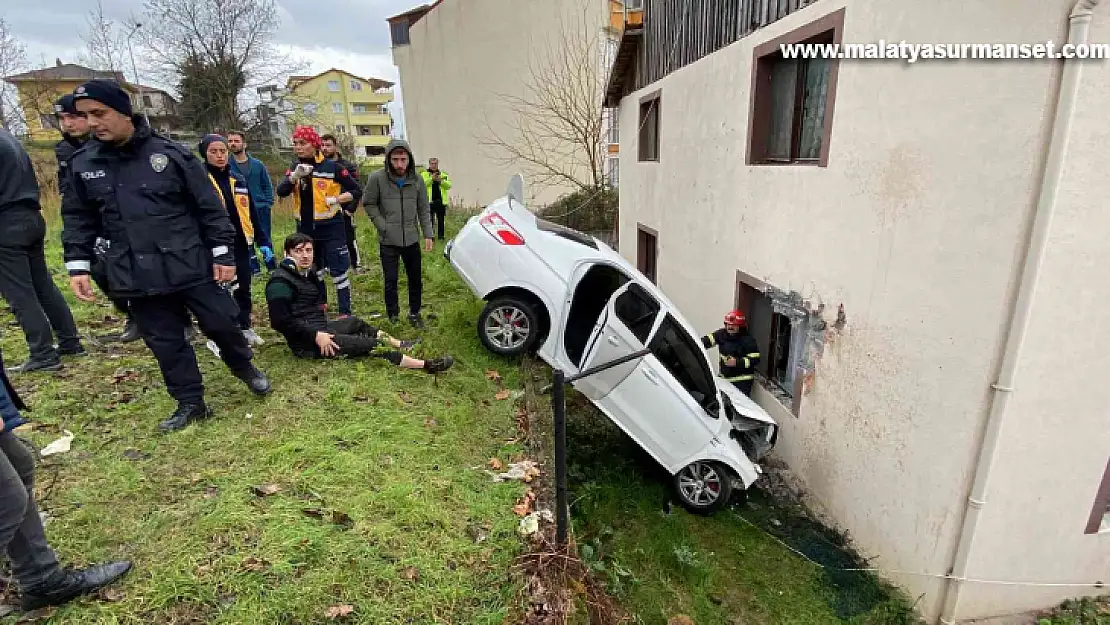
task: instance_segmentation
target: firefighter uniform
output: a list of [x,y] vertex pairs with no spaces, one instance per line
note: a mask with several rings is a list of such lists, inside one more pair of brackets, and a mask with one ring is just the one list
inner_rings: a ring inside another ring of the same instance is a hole
[[[720,358],[720,373],[727,381],[731,382],[746,395],[750,396],[753,387],[755,376],[755,369],[760,360],[760,352],[756,341],[746,328],[741,328],[737,333],[731,333],[722,328],[702,338],[702,343],[707,348],[718,347]],[[735,359],[735,365],[731,366],[727,364],[730,359]]]
[[[350,262],[343,208],[338,203],[328,204],[326,198],[338,196],[344,192],[351,192],[356,208],[363,191],[346,169],[335,162],[327,159],[318,151],[314,158],[294,161],[275,191],[279,197],[293,196],[298,225],[298,231],[313,238],[316,257],[314,265],[318,278],[322,296],[326,294],[323,279],[325,268],[331,276],[336,289],[339,313],[346,316],[352,313],[349,270]],[[294,170],[301,162],[313,165],[313,172],[295,184],[290,177]]]
[[269,393],[269,382],[252,364],[252,352],[237,324],[235,303],[213,278],[213,265],[235,266],[233,251],[236,233],[203,165],[184,147],[153,132],[141,116],[131,116],[136,131],[123,145],[91,140],[69,159],[69,177],[62,207],[64,256],[70,275],[89,274],[98,236],[104,239],[104,269],[111,294],[129,299],[132,313],[145,341],[158,360],[169,394],[179,402],[178,410],[204,411],[204,386],[194,350],[185,338],[191,310],[204,333],[215,342],[227,367],[257,394]]

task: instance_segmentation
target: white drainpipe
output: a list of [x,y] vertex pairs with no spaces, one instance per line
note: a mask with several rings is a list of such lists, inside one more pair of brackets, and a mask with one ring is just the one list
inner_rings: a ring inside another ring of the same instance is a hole
[[[1031,310],[1045,252],[1049,229],[1055,206],[1065,158],[1080,79],[1082,60],[1066,59],[1063,64],[1055,112],[1035,215],[1022,274],[996,382],[991,385],[993,392],[984,435],[978,456],[971,493],[966,503],[964,519],[945,592],[941,621],[944,625],[955,625],[963,582],[966,577],[978,523],[985,503],[988,485],[995,459],[999,436],[1013,389],[1015,373],[1025,340]],[[1070,13],[1068,43],[1076,44],[1087,43],[1093,11],[1101,0],[1078,0]]]

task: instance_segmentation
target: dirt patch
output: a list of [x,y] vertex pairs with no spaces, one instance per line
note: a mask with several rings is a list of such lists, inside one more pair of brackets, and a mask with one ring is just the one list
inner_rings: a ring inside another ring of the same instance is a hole
[[[556,545],[556,524],[540,522],[539,531],[527,538],[527,550],[514,565],[513,574],[524,578],[523,590],[516,611],[507,621],[520,625],[561,625],[572,624],[613,625],[630,622],[577,554],[577,548],[572,535],[566,546]],[[539,391],[550,382],[550,371],[542,362],[527,358],[522,366],[526,392],[517,404],[517,428],[532,458],[539,459],[542,474],[531,483],[531,492],[535,495],[534,509],[555,511],[555,474],[553,446],[553,417],[550,394],[541,395]]]

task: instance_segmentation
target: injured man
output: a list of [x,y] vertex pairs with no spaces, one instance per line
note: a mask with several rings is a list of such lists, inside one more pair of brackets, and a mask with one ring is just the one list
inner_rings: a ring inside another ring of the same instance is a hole
[[353,315],[329,321],[327,317],[324,290],[320,288],[320,277],[313,266],[314,254],[312,237],[296,232],[286,239],[284,245],[285,258],[272,273],[265,290],[271,326],[284,337],[295,356],[307,358],[378,357],[403,368],[418,369],[434,374],[446,371],[454,362],[450,356],[429,360],[416,359],[404,353],[412,349],[416,341],[399,341]]

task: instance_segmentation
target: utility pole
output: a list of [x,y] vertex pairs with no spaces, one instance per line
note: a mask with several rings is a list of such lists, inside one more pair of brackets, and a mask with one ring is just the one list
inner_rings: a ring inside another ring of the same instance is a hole
[[149,126],[149,118],[144,99],[143,87],[140,81],[133,53],[131,42],[132,37],[137,33],[138,29],[142,27],[142,23],[136,21],[127,38],[127,44],[134,77],[139,94],[139,108],[146,122]]

